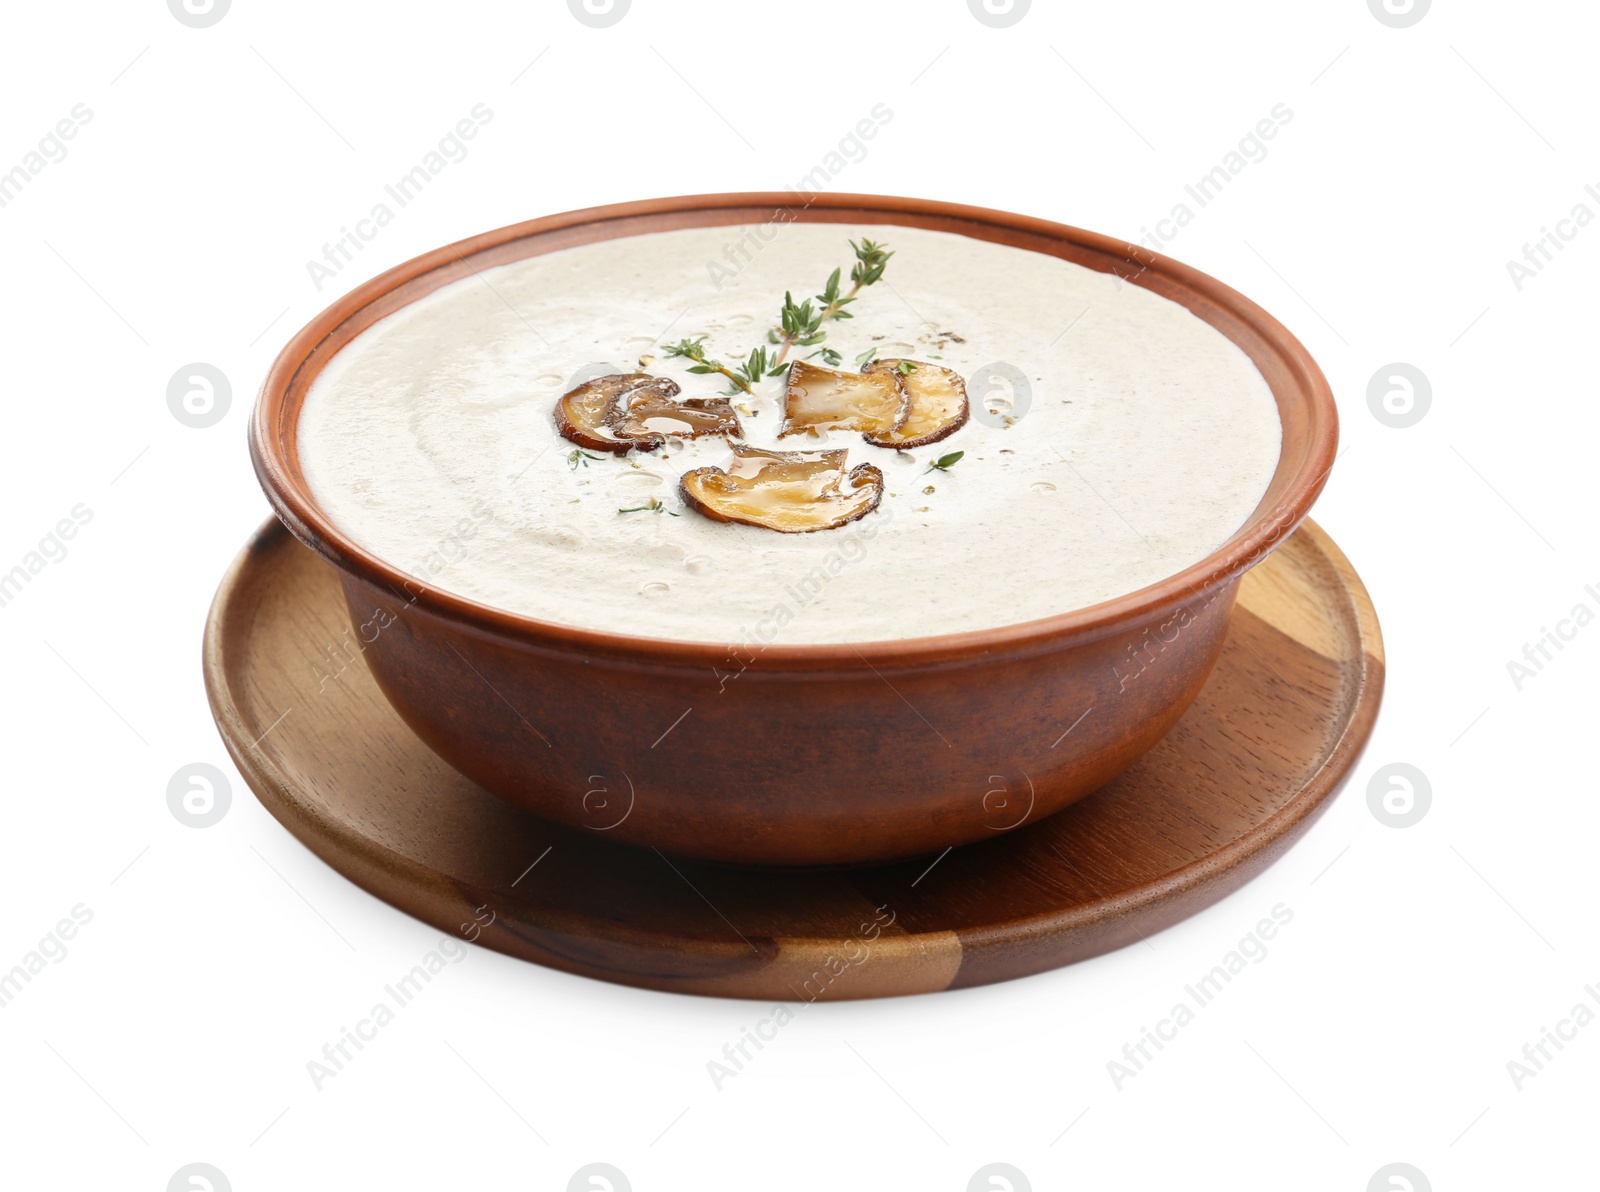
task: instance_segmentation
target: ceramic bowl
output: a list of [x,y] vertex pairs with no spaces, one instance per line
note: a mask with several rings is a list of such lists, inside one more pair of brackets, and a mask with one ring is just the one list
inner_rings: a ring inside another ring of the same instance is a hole
[[[1116,239],[1025,216],[932,201],[873,196],[751,193],[658,199],[572,212],[506,227],[424,254],[360,286],[313,319],[278,355],[259,394],[249,440],[256,472],[277,514],[296,537],[336,568],[366,663],[398,715],[442,758],[490,791],[540,816],[668,854],[761,866],[852,865],[929,853],[1024,828],[1094,791],[1126,769],[1169,730],[1201,689],[1220,652],[1241,575],[1293,532],[1321,490],[1335,455],[1338,419],[1327,382],[1305,349],[1270,315],[1222,283],[1175,261]],[[374,322],[446,284],[497,265],[582,243],[678,228],[766,222],[780,212],[802,221],[900,224],[951,232],[1041,252],[1124,278],[1189,308],[1243,349],[1270,384],[1282,421],[1282,454],[1266,494],[1245,524],[1218,550],[1175,576],[1101,604],[1040,620],[957,634],[873,643],[773,645],[757,653],[716,645],[598,632],[523,617],[429,587],[353,542],[320,508],[298,463],[297,418],[308,387],[337,352]]]

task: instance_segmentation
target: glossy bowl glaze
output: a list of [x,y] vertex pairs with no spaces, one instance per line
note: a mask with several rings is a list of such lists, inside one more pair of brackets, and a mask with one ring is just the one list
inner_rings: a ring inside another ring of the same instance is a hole
[[[1321,490],[1335,455],[1338,422],[1329,386],[1306,350],[1266,312],[1214,279],[1136,245],[1030,217],[931,201],[873,196],[755,193],[668,198],[578,211],[514,225],[430,252],[383,274],[335,302],[290,340],[265,379],[251,426],[251,453],[260,482],[287,529],[336,568],[366,664],[400,717],[442,758],[490,791],[552,820],[667,853],[740,864],[810,866],[858,864],[927,853],[1017,830],[1087,795],[1126,769],[1173,725],[1201,689],[1222,647],[1240,575],[1293,532]],[[597,632],[523,617],[431,588],[355,544],[320,508],[299,465],[298,414],[310,384],[339,350],[376,321],[448,283],[510,261],[588,242],[680,228],[763,222],[776,218],[856,224],[891,223],[951,232],[1041,252],[1122,277],[1185,306],[1234,341],[1258,366],[1276,398],[1283,429],[1280,461],[1260,505],[1228,542],[1199,563],[1159,583],[1085,609],[1001,628],[898,641],[743,648]]]

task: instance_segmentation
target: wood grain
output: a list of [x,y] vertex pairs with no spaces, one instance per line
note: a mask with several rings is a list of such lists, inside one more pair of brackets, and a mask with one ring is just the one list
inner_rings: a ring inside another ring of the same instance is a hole
[[224,578],[207,623],[203,664],[213,711],[227,747],[264,806],[306,845],[352,881],[419,919],[511,955],[579,974],[660,990],[794,1002],[907,994],[983,984],[1039,972],[1133,943],[1203,908],[1250,879],[1288,848],[1328,802],[1368,735],[1379,705],[1385,665],[1376,617],[1361,581],[1333,542],[1310,521],[1243,579],[1222,654],[1205,688],[1173,730],[1120,779],[1057,815],[985,842],[889,866],[815,872],[726,868],[615,844],[602,832],[556,826],[485,792],[438,759],[400,720],[370,677],[333,570],[273,521],[261,529]]

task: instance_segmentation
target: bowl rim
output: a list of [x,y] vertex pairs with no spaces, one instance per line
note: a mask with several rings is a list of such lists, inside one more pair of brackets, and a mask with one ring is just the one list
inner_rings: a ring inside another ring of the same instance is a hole
[[[836,671],[973,660],[986,655],[1029,653],[1124,631],[1188,599],[1201,599],[1235,580],[1295,530],[1321,492],[1337,453],[1338,416],[1330,385],[1305,347],[1265,310],[1212,276],[1140,245],[1065,224],[994,209],[916,198],[845,193],[735,192],[657,198],[573,210],[504,226],[418,255],[351,289],[312,318],[282,347],[262,381],[249,426],[249,449],[258,481],[288,531],[335,567],[474,634],[556,651],[703,669],[725,665],[739,651],[760,655],[762,670]],[[800,222],[900,223],[1020,245],[1107,272],[1179,302],[1228,337],[1260,367],[1266,351],[1283,367],[1303,414],[1304,450],[1299,460],[1287,459],[1286,397],[1268,376],[1285,439],[1267,492],[1242,526],[1216,550],[1170,577],[1100,603],[1034,620],[957,633],[870,641],[781,644],[723,643],[614,633],[530,617],[433,587],[358,545],[318,504],[298,464],[296,434],[305,391],[343,346],[378,320],[440,287],[488,268],[578,244],[678,228],[763,223],[785,210]],[[1180,295],[1201,300],[1231,328],[1184,301]],[[516,251],[524,242],[546,243],[535,252]],[[980,235],[986,228],[1013,238]]]

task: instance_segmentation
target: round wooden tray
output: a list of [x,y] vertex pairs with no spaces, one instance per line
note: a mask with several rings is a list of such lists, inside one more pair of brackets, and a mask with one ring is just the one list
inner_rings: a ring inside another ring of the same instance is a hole
[[1310,521],[1244,578],[1223,654],[1203,692],[1171,733],[1122,778],[1050,819],[989,841],[902,863],[828,873],[728,869],[610,843],[602,833],[554,826],[489,795],[438,759],[394,714],[363,664],[334,572],[272,520],[258,532],[224,577],[207,621],[203,662],[211,707],[228,750],[264,806],[307,846],[356,884],[431,925],[542,965],[615,982],[677,992],[792,1001],[909,994],[978,985],[1045,971],[1135,942],[1202,909],[1257,875],[1301,835],[1331,797],[1369,734],[1380,700],[1384,669],[1381,636],[1369,596],[1339,548]]

